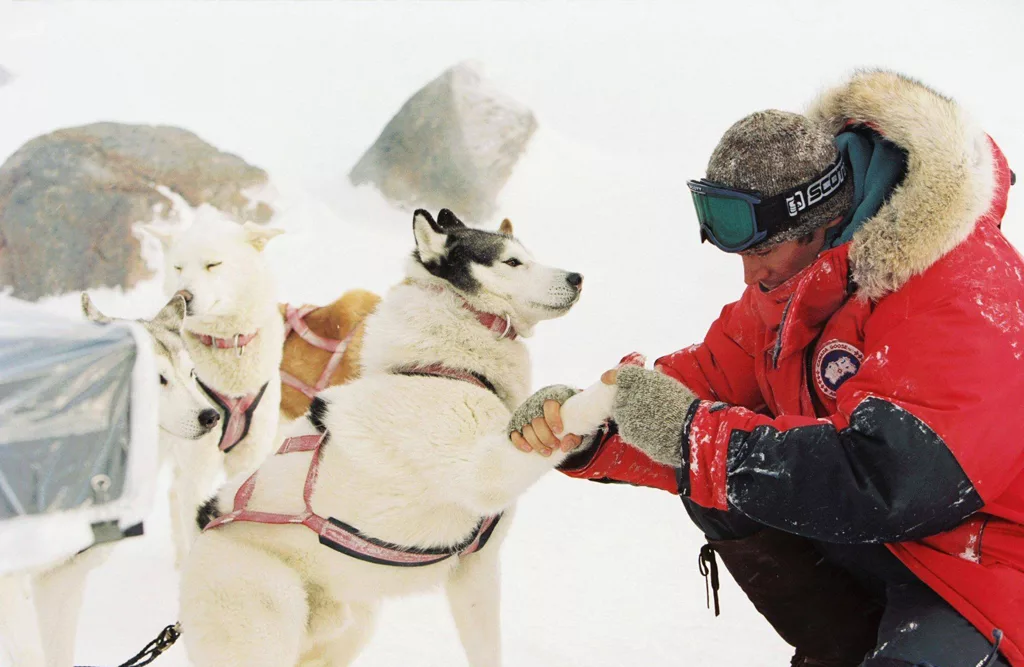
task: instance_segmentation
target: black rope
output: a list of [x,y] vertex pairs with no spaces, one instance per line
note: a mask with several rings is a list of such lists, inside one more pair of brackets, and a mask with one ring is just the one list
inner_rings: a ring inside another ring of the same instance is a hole
[[712,594],[714,601],[714,611],[716,617],[720,615],[720,606],[718,593],[720,584],[717,564],[713,547],[709,544],[705,544],[700,550],[698,560],[698,564],[699,572],[705,579],[707,606],[711,609],[711,600]]
[[172,646],[180,636],[180,624],[176,624],[165,627],[157,637],[143,648],[142,650],[127,661],[117,666],[119,667],[140,667],[150,664],[158,657]]

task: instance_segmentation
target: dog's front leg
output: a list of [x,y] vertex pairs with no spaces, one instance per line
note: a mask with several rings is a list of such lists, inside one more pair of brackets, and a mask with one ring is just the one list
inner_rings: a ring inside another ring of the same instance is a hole
[[32,587],[29,575],[12,574],[0,577],[0,667],[45,667],[45,659],[32,598]]
[[43,644],[48,667],[64,667],[74,664],[73,658],[78,624],[88,576],[91,571],[106,561],[112,545],[96,545],[78,554],[67,561],[35,577],[33,581],[33,596],[40,639]]
[[[470,667],[499,667],[501,663],[499,553],[500,542],[496,544],[495,535],[482,550],[461,558],[446,585],[447,597]],[[507,515],[502,522],[511,518]]]
[[537,454],[527,454],[516,449],[506,434],[502,432],[481,438],[474,447],[479,454],[471,459],[459,461],[447,459],[449,474],[448,492],[452,494],[452,500],[470,509],[481,516],[490,516],[503,512],[532,485],[564,459],[568,454],[558,451],[548,458]]
[[205,437],[199,441],[184,443],[190,445],[176,452],[173,468],[173,475],[169,491],[169,503],[172,522],[172,539],[175,549],[175,569],[180,570],[190,549],[200,531],[196,521],[197,510],[215,492],[223,456],[216,447],[216,440]]
[[195,507],[190,513],[188,509],[189,503],[184,501],[180,470],[175,466],[173,473],[174,477],[169,488],[169,508],[171,520],[171,535],[175,553],[174,565],[176,570],[180,570],[190,547],[193,536],[191,528],[195,521]]

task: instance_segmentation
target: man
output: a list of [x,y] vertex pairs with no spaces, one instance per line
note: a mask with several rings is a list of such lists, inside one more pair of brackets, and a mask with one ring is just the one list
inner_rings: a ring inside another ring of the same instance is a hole
[[[742,258],[746,288],[741,300],[726,306],[702,343],[658,359],[654,371],[628,365],[603,377],[618,386],[612,423],[562,463],[563,473],[576,477],[649,486],[680,494],[690,516],[710,540],[702,559],[713,564],[715,551],[761,613],[796,650],[792,665],[837,667],[851,665],[1024,666],[1024,426],[1018,417],[1024,386],[1024,262],[999,230],[1013,176],[995,142],[972,126],[959,105],[902,75],[867,71],[823,95],[805,116],[775,111],[757,112],[729,128],[710,157],[706,180],[689,182],[704,239]],[[557,407],[573,391],[556,386],[539,391],[514,416],[513,444],[527,452],[576,447],[579,437],[561,434]]]

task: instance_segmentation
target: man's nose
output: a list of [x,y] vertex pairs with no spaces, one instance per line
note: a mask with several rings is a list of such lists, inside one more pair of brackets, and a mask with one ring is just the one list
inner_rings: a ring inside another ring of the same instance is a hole
[[763,263],[755,256],[750,256],[744,255],[742,258],[744,274],[744,281],[746,285],[751,286],[763,281],[767,276],[767,272]]

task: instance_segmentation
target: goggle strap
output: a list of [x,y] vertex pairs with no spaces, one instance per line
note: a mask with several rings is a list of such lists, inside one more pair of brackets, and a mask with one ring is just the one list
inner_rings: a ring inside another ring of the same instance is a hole
[[758,213],[762,212],[773,219],[785,217],[794,218],[804,211],[819,206],[832,198],[839,190],[848,177],[845,155],[840,151],[836,159],[824,170],[805,183],[773,196],[765,199],[755,207]]

